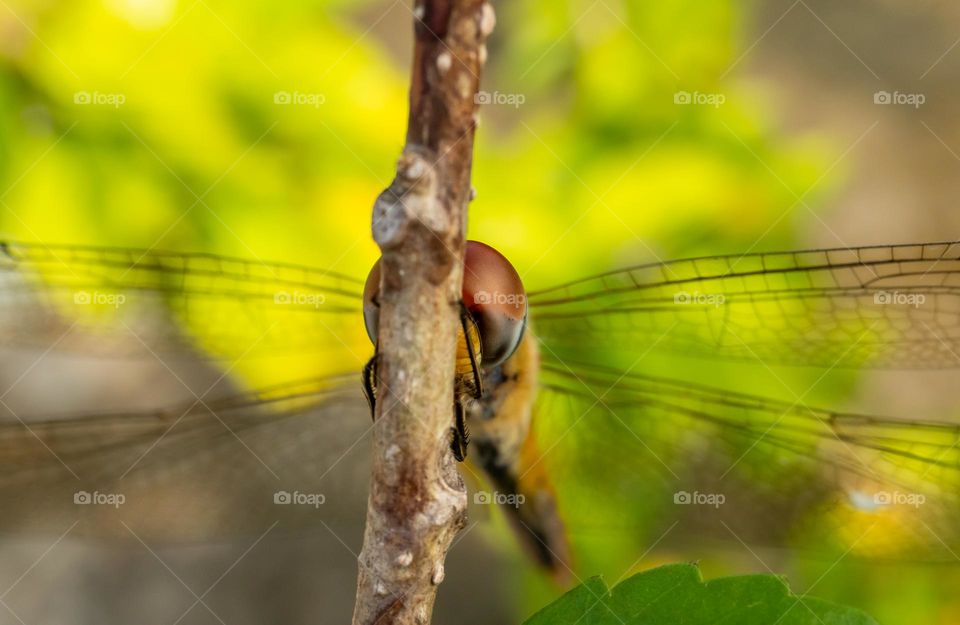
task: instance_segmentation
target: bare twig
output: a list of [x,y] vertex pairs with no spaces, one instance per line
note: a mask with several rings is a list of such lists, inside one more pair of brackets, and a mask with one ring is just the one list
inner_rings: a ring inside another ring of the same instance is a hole
[[373,236],[382,250],[379,328],[378,392],[373,467],[363,549],[359,559],[358,589],[353,624],[429,624],[438,583],[444,578],[444,558],[455,536],[466,522],[466,492],[450,452],[450,430],[453,406],[453,380],[467,207],[470,197],[470,175],[475,124],[475,98],[486,53],[484,43],[494,26],[493,8],[482,0],[418,0],[415,9],[415,42],[407,139],[394,182],[380,196],[374,206]]

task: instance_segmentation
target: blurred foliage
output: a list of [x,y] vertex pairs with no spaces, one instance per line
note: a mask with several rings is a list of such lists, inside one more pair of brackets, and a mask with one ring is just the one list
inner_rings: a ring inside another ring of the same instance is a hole
[[[8,0],[0,5],[0,227],[4,236],[34,241],[118,245],[216,253],[313,265],[362,278],[378,254],[369,234],[370,209],[376,194],[389,183],[405,132],[410,10],[405,2],[326,0],[287,2],[159,0]],[[726,0],[675,0],[671,2],[527,0],[500,4],[482,89],[498,96],[482,109],[477,141],[470,237],[492,243],[513,261],[532,288],[622,265],[688,255],[783,248],[795,244],[795,227],[810,217],[796,197],[813,206],[842,181],[842,169],[829,169],[838,151],[823,136],[787,134],[771,111],[768,88],[741,70],[750,5]],[[890,601],[892,579],[851,566],[830,568],[831,598],[860,605],[880,604],[877,615],[898,614],[909,604],[917,622],[934,622],[918,607],[934,604],[929,585],[895,586],[903,601]],[[358,329],[324,363],[307,354],[268,364],[244,358],[233,370],[254,383],[360,365],[371,349]],[[620,574],[655,542],[658,532],[577,537],[584,572]],[[811,385],[816,372],[745,372],[741,366],[708,363],[683,370],[687,377],[750,390],[782,391],[780,379]],[[528,612],[558,591],[530,574],[523,609]],[[837,376],[818,387],[821,402],[841,397],[850,387],[849,376]],[[758,566],[701,554],[712,574]],[[675,103],[676,93],[724,96],[720,106]],[[819,578],[823,567],[785,560],[782,565],[806,579]],[[592,498],[590,514],[612,521],[625,511]],[[645,366],[661,374],[678,372],[676,364],[652,362]],[[652,555],[637,567],[657,564]]]

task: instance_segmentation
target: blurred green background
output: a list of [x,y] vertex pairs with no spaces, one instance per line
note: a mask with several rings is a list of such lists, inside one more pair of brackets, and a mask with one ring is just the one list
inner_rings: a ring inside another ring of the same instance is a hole
[[[628,264],[693,255],[947,238],[960,219],[951,208],[956,182],[954,71],[960,54],[949,54],[960,16],[949,4],[784,2],[574,0],[496,2],[498,19],[481,88],[492,96],[480,113],[469,236],[493,244],[513,261],[531,289]],[[0,233],[16,239],[208,252],[313,265],[362,277],[378,254],[368,231],[372,201],[390,180],[405,132],[411,21],[410,1],[220,2],[209,0],[0,0]],[[865,608],[883,622],[953,623],[960,619],[960,605],[950,590],[952,572],[915,567],[819,562],[782,554],[770,559],[775,572],[790,574],[795,590]],[[767,569],[757,559],[690,552],[656,552],[638,562],[658,536],[613,533],[582,539],[580,572],[618,577],[668,560],[701,559],[708,576]],[[880,382],[840,374],[823,381],[806,399],[811,403],[903,408],[905,399]],[[475,584],[495,579],[514,590],[518,615],[542,605],[556,591],[524,566],[509,540],[491,540],[505,560],[503,575],[477,571]],[[819,376],[811,371],[752,372],[712,363],[686,376],[782,396],[781,379],[803,391]],[[921,111],[876,107],[873,92],[894,88],[927,92],[929,102]],[[944,411],[949,404],[935,381],[915,411]],[[252,384],[273,374],[252,363],[238,370]],[[305,357],[289,365],[306,375],[323,366]],[[351,351],[365,357],[370,350],[359,332]],[[616,521],[616,508],[601,512]]]

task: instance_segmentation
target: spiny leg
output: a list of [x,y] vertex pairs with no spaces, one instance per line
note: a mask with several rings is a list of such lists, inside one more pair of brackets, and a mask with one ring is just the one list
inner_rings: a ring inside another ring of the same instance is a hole
[[[473,387],[470,392],[474,399],[480,399],[483,395],[483,380],[480,365],[481,356],[473,339],[479,337],[478,326],[461,300],[460,322],[473,376]],[[462,400],[458,397],[454,404],[455,424],[451,429],[452,437],[451,447],[456,460],[462,462],[466,458],[469,440],[469,432],[466,422],[466,413]]]
[[452,441],[451,444],[451,449],[455,458],[459,462],[463,462],[466,458],[469,439],[469,432],[466,425],[465,412],[462,403],[458,400],[454,401],[455,422],[455,426],[451,428]]
[[369,405],[372,420],[375,419],[376,399],[376,389],[377,363],[379,355],[378,351],[375,346],[375,353],[367,362],[363,367],[362,376],[362,381],[363,391]]
[[474,398],[479,399],[483,396],[483,385],[480,367],[480,356],[476,351],[471,337],[470,328],[479,336],[476,324],[470,315],[465,305],[461,302],[461,307],[460,320],[471,365],[471,369],[473,374],[476,394]]

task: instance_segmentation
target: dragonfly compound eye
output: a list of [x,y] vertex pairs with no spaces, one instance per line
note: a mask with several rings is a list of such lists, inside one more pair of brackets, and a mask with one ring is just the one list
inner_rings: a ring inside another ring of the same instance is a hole
[[[519,346],[525,328],[527,312],[525,292],[519,275],[507,259],[492,247],[476,241],[468,241],[466,244],[462,299],[469,313],[477,325],[480,337],[482,364],[487,367],[495,366],[506,360]],[[363,291],[363,313],[366,331],[371,341],[376,345],[378,334],[379,310],[380,263],[378,259],[369,273]]]
[[462,295],[463,301],[478,327],[480,337],[482,363],[484,367],[491,367],[501,363],[511,356],[519,345],[526,325],[527,308],[525,292],[520,277],[510,262],[500,253],[488,245],[475,241],[468,241],[466,245]]

